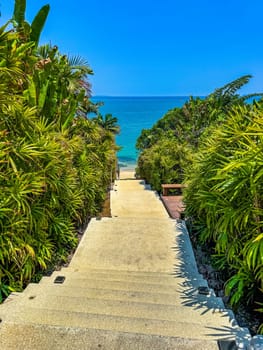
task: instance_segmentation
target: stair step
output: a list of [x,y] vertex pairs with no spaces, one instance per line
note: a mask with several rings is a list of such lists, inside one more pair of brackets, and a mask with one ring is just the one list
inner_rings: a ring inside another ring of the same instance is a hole
[[[187,265],[181,266],[177,260],[177,265],[174,265],[174,269],[169,271],[159,269],[155,270],[157,272],[151,272],[150,268],[144,271],[133,271],[134,263],[130,266],[126,264],[124,265],[119,265],[118,267],[114,266],[108,271],[120,272],[120,275],[124,275],[130,273],[135,275],[140,273],[144,276],[148,277],[147,273],[153,274],[149,276],[169,276],[175,278],[183,278],[189,280],[204,279],[197,269],[196,263],[188,263]],[[86,273],[99,271],[106,271],[104,265],[97,264],[98,269],[95,271],[93,263],[89,264],[84,257],[80,257],[76,262],[70,264],[66,269],[73,271],[85,274]],[[61,269],[64,271],[64,268]]]
[[[115,290],[111,289],[81,288],[77,287],[77,293],[79,297],[95,298],[100,299],[114,300],[125,301],[144,302],[156,304],[174,305],[179,302],[180,295],[172,293],[151,292],[147,292],[132,290]],[[41,289],[38,284],[29,284],[25,290],[23,294],[26,298],[31,298],[43,293],[49,293],[57,296],[61,295],[69,297],[73,297],[76,296],[76,287],[54,284],[51,286],[45,286],[41,285]],[[17,293],[12,293],[8,299],[18,299]],[[23,293],[18,293],[21,298]]]
[[90,273],[108,275],[133,276],[155,278],[160,278],[164,277],[175,278],[177,274],[176,272],[165,272],[155,271],[157,272],[151,271],[137,271],[129,270],[109,269],[89,268],[88,269],[83,271],[82,268],[68,266],[66,267],[61,267],[63,268],[59,271],[68,271],[77,273],[77,272],[81,273],[86,271]]
[[[203,279],[201,275],[199,274],[189,280],[178,274],[158,273],[129,272],[125,271],[105,270],[97,271],[99,270],[87,269],[86,271],[80,270],[76,268],[63,268],[59,271],[55,271],[51,276],[53,282],[57,276],[65,276],[66,278],[79,279],[91,279],[95,280],[116,281],[123,281],[153,284],[160,284],[168,286],[178,286],[178,283],[187,286],[207,286],[207,281]],[[42,282],[47,281],[45,278]]]
[[84,328],[105,330],[154,335],[178,337],[194,339],[208,339],[215,340],[227,337],[234,338],[235,329],[228,327],[218,325],[214,326],[200,324],[196,323],[191,319],[187,322],[150,319],[140,317],[136,318],[130,317],[94,314],[91,313],[87,314],[80,312],[76,312],[61,310],[51,310],[44,308],[32,308],[27,305],[25,310],[22,306],[11,309],[5,314],[1,316],[3,324],[16,319],[16,323],[25,323],[56,326]]
[[78,295],[67,297],[63,295],[53,295],[51,290],[48,294],[44,292],[33,297],[21,298],[19,302],[13,303],[10,302],[6,309],[16,307],[20,307],[41,308],[51,310],[59,310],[83,313],[118,316],[125,316],[135,318],[155,319],[172,321],[189,322],[189,319],[194,319],[194,323],[215,325],[228,327],[230,320],[229,315],[226,310],[215,309],[209,305],[209,300],[205,303],[201,303],[193,300],[177,301],[178,305],[165,305],[165,298],[162,304],[156,304],[145,302],[136,302],[132,300],[123,301],[117,300],[99,299],[95,298],[79,297]]
[[42,325],[30,325],[15,323],[4,323],[0,328],[0,338],[1,350],[63,350],[70,350],[74,349],[81,350],[92,350],[96,349],[105,350],[115,350],[119,349],[124,350],[204,350],[218,350],[217,342],[213,341],[204,340],[184,339],[180,337],[168,337],[143,334],[91,329],[87,329],[68,327],[66,328]]
[[[176,294],[181,294],[185,291],[192,290],[197,290],[197,287],[188,286],[184,279],[180,280],[173,285],[166,285],[162,283],[149,283],[147,280],[139,282],[127,281],[104,280],[89,278],[82,279],[76,278],[66,278],[63,285],[68,286],[74,286],[77,288],[86,288],[107,289],[128,291],[155,292],[159,293]],[[43,277],[39,285],[53,285],[55,278]]]
[[167,305],[180,306],[184,305],[187,307],[195,305],[198,306],[198,305],[215,310],[224,310],[225,308],[222,299],[217,297],[213,294],[205,295],[199,294],[197,289],[191,288],[182,289],[175,293],[172,291],[163,293],[158,291],[152,292],[133,290],[109,289],[105,286],[98,289],[89,287],[81,288],[70,285],[70,286],[63,284],[49,284],[42,285],[30,283],[21,295],[21,293],[12,293],[3,305],[11,302],[14,303],[24,302],[25,299],[33,299],[42,295],[43,294],[55,296],[59,296],[62,295],[66,297],[73,298],[77,296],[80,298],[111,300],[126,302],[134,302],[152,304]]

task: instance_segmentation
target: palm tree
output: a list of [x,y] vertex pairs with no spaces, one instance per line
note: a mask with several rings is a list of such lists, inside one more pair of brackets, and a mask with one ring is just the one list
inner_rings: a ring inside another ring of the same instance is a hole
[[99,114],[98,116],[94,118],[94,121],[101,127],[106,131],[107,131],[115,135],[119,134],[120,130],[120,128],[117,124],[118,120],[117,118],[112,116],[112,114],[106,114],[103,118],[103,115]]

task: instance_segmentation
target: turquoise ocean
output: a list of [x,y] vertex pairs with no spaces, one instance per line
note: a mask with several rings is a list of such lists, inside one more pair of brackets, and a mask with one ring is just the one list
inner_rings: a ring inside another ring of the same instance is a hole
[[171,109],[182,106],[190,98],[186,96],[174,97],[119,97],[97,96],[92,98],[92,102],[101,102],[105,103],[100,108],[100,113],[104,115],[109,113],[116,117],[121,130],[119,135],[117,135],[116,140],[117,145],[122,147],[118,154],[118,159],[121,166],[126,167],[134,167],[138,157],[138,153],[135,147],[136,141],[143,129],[147,129],[152,127],[154,123],[167,113]]

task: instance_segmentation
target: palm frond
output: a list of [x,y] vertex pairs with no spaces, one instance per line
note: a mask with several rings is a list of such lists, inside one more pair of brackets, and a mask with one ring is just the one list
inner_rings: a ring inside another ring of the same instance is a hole
[[93,74],[93,72],[89,65],[88,61],[82,57],[78,55],[74,55],[76,56],[68,56],[68,59],[69,65],[72,69],[76,69],[81,71],[86,74]]
[[240,97],[241,102],[242,101],[246,101],[250,99],[255,99],[256,97],[260,97],[262,100],[263,96],[263,93],[250,93],[252,94],[248,94]]
[[251,75],[245,75],[243,76],[238,78],[234,80],[220,88],[217,88],[213,93],[208,96],[217,98],[229,96],[234,96],[238,90],[249,82],[252,77]]

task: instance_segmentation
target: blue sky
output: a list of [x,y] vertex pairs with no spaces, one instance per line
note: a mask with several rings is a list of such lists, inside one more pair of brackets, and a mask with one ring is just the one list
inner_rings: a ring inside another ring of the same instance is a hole
[[[26,17],[29,23],[43,4],[50,3],[51,11],[41,41],[57,45],[62,53],[83,56],[89,63],[95,74],[91,79],[93,95],[128,96],[201,95],[206,95],[218,87],[245,74],[250,74],[254,77],[242,93],[263,92],[263,29],[262,22],[263,0],[158,0],[135,0],[131,1],[119,0],[78,0],[74,1],[64,0],[27,0],[27,12]],[[0,10],[2,14],[0,20],[2,25],[12,14],[14,0],[0,0]]]

